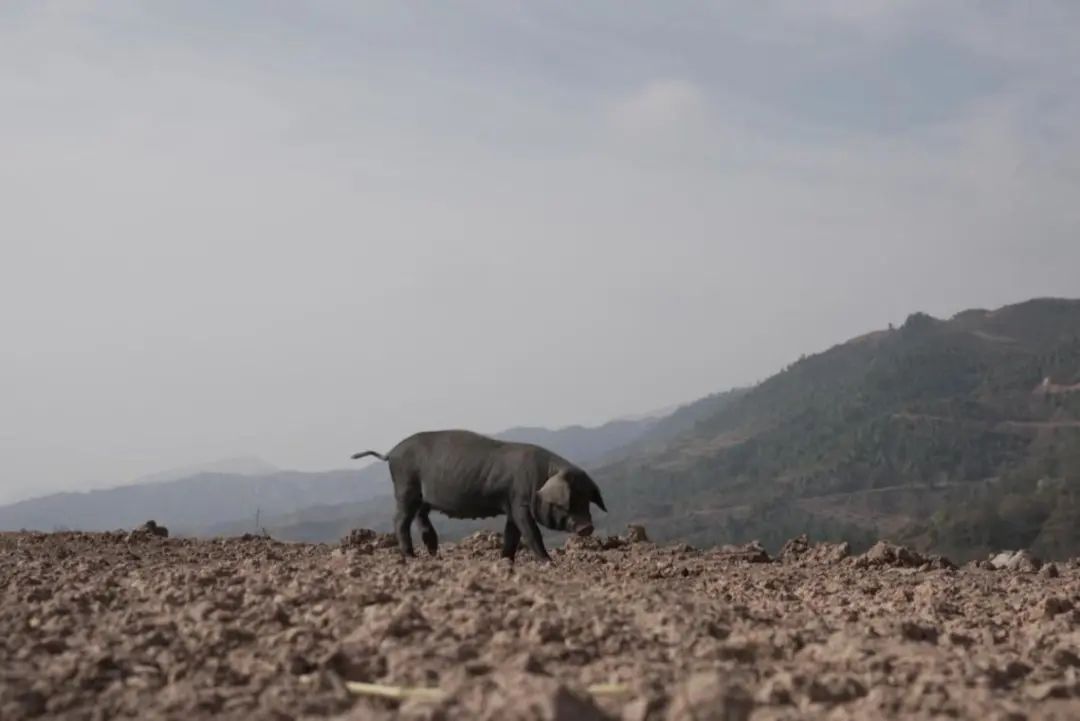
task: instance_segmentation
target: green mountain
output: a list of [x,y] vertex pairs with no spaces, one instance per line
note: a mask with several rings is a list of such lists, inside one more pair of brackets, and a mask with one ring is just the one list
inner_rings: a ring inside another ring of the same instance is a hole
[[1080,300],[1040,299],[991,311],[970,310],[943,321],[917,312],[900,327],[868,334],[800,361],[752,389],[734,395],[662,443],[645,438],[624,450],[621,459],[595,470],[613,512],[604,525],[614,529],[631,520],[645,523],[653,536],[704,545],[758,539],[773,547],[802,531],[822,539],[845,539],[859,546],[883,536],[964,558],[1003,548],[1026,547],[1047,556],[1080,555]]

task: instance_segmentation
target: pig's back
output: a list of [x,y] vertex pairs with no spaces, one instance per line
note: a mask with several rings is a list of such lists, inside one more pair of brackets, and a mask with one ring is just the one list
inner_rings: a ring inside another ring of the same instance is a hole
[[389,454],[391,463],[420,482],[424,502],[451,517],[474,518],[494,516],[505,512],[511,491],[511,480],[531,473],[541,449],[523,444],[503,442],[470,431],[450,430],[418,433],[402,441]]

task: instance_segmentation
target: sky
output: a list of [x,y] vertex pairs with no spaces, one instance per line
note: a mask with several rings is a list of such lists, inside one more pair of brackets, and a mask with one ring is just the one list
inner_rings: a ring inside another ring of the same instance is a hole
[[0,503],[54,491],[115,485],[171,467],[248,454],[291,469],[341,468],[354,450],[387,448],[416,430],[459,426],[491,433],[515,425],[595,424],[761,380],[801,356],[922,311],[940,316],[1042,296],[1080,297],[1080,2],[854,0],[656,3],[639,1],[459,2],[4,0],[0,16]]

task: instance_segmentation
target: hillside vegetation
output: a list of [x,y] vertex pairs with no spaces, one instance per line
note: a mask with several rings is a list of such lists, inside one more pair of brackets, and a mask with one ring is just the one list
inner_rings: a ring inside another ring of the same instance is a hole
[[803,530],[823,539],[843,539],[861,545],[884,535],[964,558],[1000,548],[1025,547],[1055,557],[1080,554],[1080,301],[1041,299],[991,311],[971,310],[945,321],[915,313],[900,327],[865,335],[798,362],[753,389],[735,396],[661,445],[642,442],[595,474],[612,502],[611,528],[631,520],[645,521],[657,537],[706,544],[760,539],[772,546]]

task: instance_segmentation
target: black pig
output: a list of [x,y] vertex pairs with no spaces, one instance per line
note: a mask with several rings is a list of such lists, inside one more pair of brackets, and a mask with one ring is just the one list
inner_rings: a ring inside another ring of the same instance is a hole
[[438,536],[429,518],[430,510],[437,510],[452,518],[484,518],[507,514],[503,538],[502,557],[513,560],[522,537],[532,552],[546,563],[551,560],[544,546],[538,523],[548,528],[587,536],[593,532],[590,502],[606,512],[599,488],[584,470],[550,451],[536,445],[501,441],[465,430],[445,430],[419,433],[404,439],[385,455],[372,451],[355,453],[353,459],[373,456],[388,462],[396,497],[395,531],[402,556],[415,556],[410,530],[413,517],[418,518],[423,542],[433,556],[438,550]]

